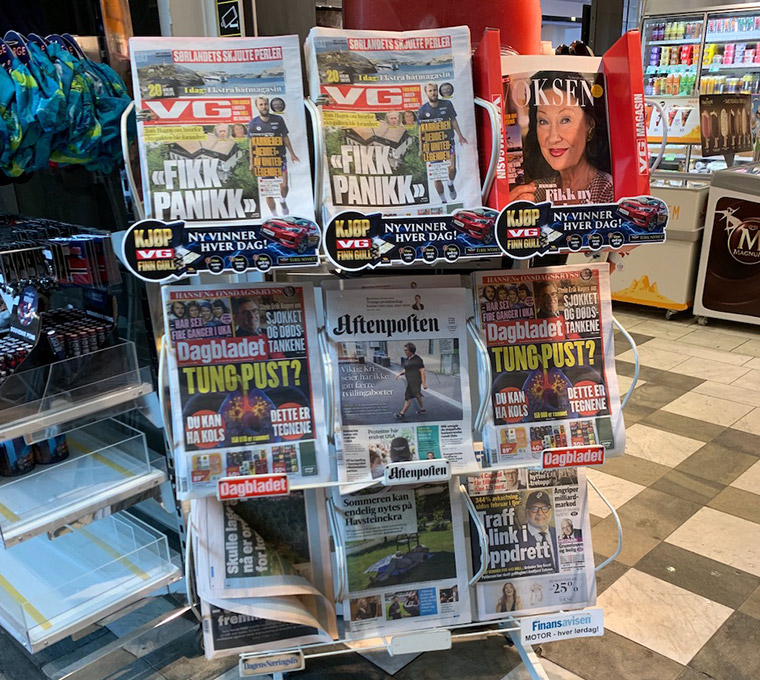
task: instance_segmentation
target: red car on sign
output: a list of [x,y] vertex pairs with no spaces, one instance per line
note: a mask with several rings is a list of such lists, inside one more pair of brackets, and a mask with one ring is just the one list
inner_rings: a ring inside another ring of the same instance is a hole
[[453,218],[452,223],[459,231],[485,244],[489,244],[493,242],[494,238],[494,221],[488,217],[475,211],[463,210],[456,213]]
[[618,208],[619,212],[631,221],[638,226],[643,228],[648,231],[653,231],[656,227],[665,222],[667,209],[664,203],[653,199],[641,198],[643,199],[628,199],[621,202]]
[[294,250],[298,253],[303,253],[319,244],[319,234],[317,226],[306,219],[290,217],[279,217],[268,220],[262,224],[260,229],[263,236],[287,248]]

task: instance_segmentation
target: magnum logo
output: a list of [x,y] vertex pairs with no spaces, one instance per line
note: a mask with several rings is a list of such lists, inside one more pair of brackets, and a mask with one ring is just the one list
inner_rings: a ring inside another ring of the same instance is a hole
[[715,212],[719,217],[723,218],[728,250],[731,256],[737,261],[743,264],[752,265],[760,263],[760,218],[751,218],[742,220],[734,216],[737,208],[729,208]]

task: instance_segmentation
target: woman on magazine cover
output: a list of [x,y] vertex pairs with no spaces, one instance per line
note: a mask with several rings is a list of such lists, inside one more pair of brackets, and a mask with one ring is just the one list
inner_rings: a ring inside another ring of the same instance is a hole
[[496,607],[496,613],[502,613],[516,611],[520,610],[522,607],[519,595],[517,593],[514,585],[510,582],[506,582],[503,586],[501,596],[497,602]]
[[597,99],[587,96],[591,84],[579,73],[542,71],[533,75],[530,81],[529,114],[529,127],[523,146],[525,178],[531,180],[510,188],[510,201],[529,200],[537,203],[548,201],[558,205],[614,202],[614,193],[610,165],[609,147],[603,96]]

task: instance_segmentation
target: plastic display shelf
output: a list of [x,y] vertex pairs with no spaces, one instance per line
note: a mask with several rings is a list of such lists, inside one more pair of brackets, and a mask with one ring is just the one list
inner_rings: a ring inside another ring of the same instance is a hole
[[760,72],[760,62],[753,62],[751,63],[708,65],[702,66],[702,71],[709,73],[717,73],[723,71],[728,71],[740,69],[741,70],[750,73]]
[[148,495],[167,479],[166,473],[151,466],[144,434],[118,421],[107,419],[70,431],[65,435],[70,455],[66,460],[54,465],[37,466],[34,471],[18,478],[6,479],[0,478],[0,542],[7,548],[45,532],[56,533],[60,528],[76,524],[84,524],[134,503]]
[[705,36],[705,44],[716,43],[756,42],[760,41],[760,31],[741,31],[743,32],[727,33],[707,33]]
[[0,441],[23,437],[29,443],[37,442],[92,420],[125,412],[141,404],[144,397],[153,391],[149,370],[139,368],[134,343],[124,341],[112,346],[81,356],[13,374],[0,385]]
[[118,611],[141,598],[181,577],[180,569],[171,561],[166,538],[128,513],[120,513],[52,540],[40,536],[6,551],[0,551],[0,625],[33,653]]

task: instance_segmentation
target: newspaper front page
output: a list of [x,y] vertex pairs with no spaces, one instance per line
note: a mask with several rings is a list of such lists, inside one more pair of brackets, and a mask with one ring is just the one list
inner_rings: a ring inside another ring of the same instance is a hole
[[245,225],[291,214],[309,220],[314,218],[298,36],[256,38],[131,38],[130,47],[135,92],[142,177],[147,216],[167,221],[181,220],[197,224]]
[[327,329],[335,375],[339,422],[337,441],[339,481],[366,482],[381,478],[388,463],[440,459],[449,459],[453,472],[477,469],[471,435],[466,336],[466,293],[463,289],[409,288],[401,289],[326,290]]
[[475,276],[480,325],[485,335],[493,377],[491,393],[493,427],[488,427],[484,435],[484,445],[492,466],[540,460],[544,449],[603,444],[607,456],[622,455],[625,445],[625,434],[614,362],[614,347],[608,264],[593,264],[501,272],[478,272]]
[[411,487],[374,488],[348,495],[336,495],[341,535],[346,551],[347,591],[343,606],[347,639],[357,639],[431,627],[468,623],[471,619],[461,500],[458,483],[453,482]]
[[[487,537],[488,551],[488,568],[475,587],[478,619],[488,620],[517,615],[534,614],[593,605],[596,599],[596,585],[587,498],[586,476],[584,468],[568,468],[560,470],[535,470],[522,468],[489,472],[468,478],[468,489]],[[478,569],[484,558],[476,529],[471,521],[470,533],[474,571]]]
[[177,488],[180,499],[215,495],[217,479],[230,476],[287,472],[291,480],[326,481],[329,477],[329,462],[323,426],[323,393],[317,350],[313,290],[311,285],[245,284],[237,286],[164,286],[163,297],[172,414],[173,444],[177,474]]
[[324,134],[325,176],[323,194],[326,222],[345,209],[401,215],[449,213],[458,208],[481,205],[470,56],[471,52],[469,28],[463,27],[403,32],[342,30],[319,27],[311,29],[305,47],[311,97],[319,104]]

